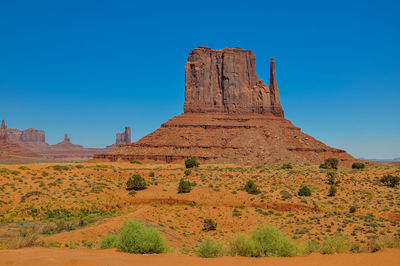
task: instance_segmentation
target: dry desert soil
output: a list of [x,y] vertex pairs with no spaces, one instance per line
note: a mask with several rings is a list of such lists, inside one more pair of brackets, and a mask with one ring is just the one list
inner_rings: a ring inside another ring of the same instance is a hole
[[[336,170],[322,169],[318,165],[298,164],[289,169],[282,169],[281,165],[249,167],[230,165],[203,165],[186,173],[183,164],[152,165],[124,162],[95,163],[0,165],[0,250],[0,264],[31,265],[56,264],[67,265],[75,264],[102,265],[120,265],[136,262],[140,265],[186,265],[191,263],[195,265],[255,265],[259,263],[270,265],[393,265],[400,262],[399,249],[387,249],[374,253],[321,255],[315,254],[290,258],[270,258],[260,259],[229,257],[202,259],[195,257],[195,250],[201,240],[207,237],[226,244],[237,233],[250,235],[252,231],[264,225],[273,225],[295,242],[299,246],[304,246],[309,239],[320,243],[336,232],[342,232],[356,247],[359,252],[371,252],[371,243],[399,238],[400,232],[400,189],[383,185],[379,180],[383,175],[400,175],[399,165],[368,165],[365,169],[357,170],[347,167],[340,167]],[[112,232],[117,232],[125,220],[136,219],[161,232],[168,244],[173,250],[173,254],[149,255],[131,255],[112,250],[98,250],[102,237]],[[35,228],[38,238],[46,248],[10,249],[22,230],[27,227]],[[126,190],[126,181],[134,174],[140,174],[148,184],[147,189],[139,191],[134,195]],[[182,177],[195,184],[190,193],[178,193],[178,183]],[[329,172],[334,172],[337,191],[336,196],[328,196],[329,187],[327,183]],[[243,188],[246,180],[253,180],[260,190],[260,194],[248,194]],[[216,230],[203,232],[203,219],[213,219],[217,224]],[[311,196],[298,196],[300,185],[307,185],[311,190]]]

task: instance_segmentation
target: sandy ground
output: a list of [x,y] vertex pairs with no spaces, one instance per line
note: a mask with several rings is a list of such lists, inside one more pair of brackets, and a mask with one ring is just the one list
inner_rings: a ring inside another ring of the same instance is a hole
[[400,249],[388,249],[374,253],[350,254],[340,254],[328,255],[314,254],[302,257],[282,258],[254,258],[232,257],[212,258],[207,259],[178,254],[142,255],[135,255],[123,253],[113,250],[77,250],[54,248],[27,248],[29,249],[11,250],[4,250],[0,251],[0,265],[161,265],[165,266],[188,265],[211,265],[222,266],[227,265],[231,266],[240,265],[267,265],[294,266],[305,265],[310,266],[335,265],[347,266],[354,265],[370,266],[383,265],[400,265]]

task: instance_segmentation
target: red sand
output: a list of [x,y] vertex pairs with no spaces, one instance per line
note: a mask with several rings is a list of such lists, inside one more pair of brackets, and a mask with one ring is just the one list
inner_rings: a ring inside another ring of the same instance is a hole
[[368,266],[385,265],[400,265],[400,249],[388,249],[374,253],[352,254],[340,254],[328,255],[314,254],[302,257],[282,258],[254,258],[232,257],[213,258],[205,259],[180,254],[136,255],[123,253],[113,250],[76,250],[56,248],[27,248],[29,249],[11,250],[4,250],[0,251],[0,265],[101,265],[161,265],[165,266],[188,265],[232,266],[239,265],[262,265],[297,266],[302,265],[313,266],[330,265],[334,266],[341,265],[345,266],[356,265]]

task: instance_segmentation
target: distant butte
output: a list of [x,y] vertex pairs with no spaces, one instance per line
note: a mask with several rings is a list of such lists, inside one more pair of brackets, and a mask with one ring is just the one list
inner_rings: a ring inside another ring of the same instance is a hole
[[94,156],[95,160],[117,161],[122,160],[137,160],[145,162],[156,162],[163,163],[178,162],[190,157],[198,157],[202,162],[215,163],[227,163],[251,165],[286,163],[320,163],[329,157],[335,157],[347,163],[355,159],[343,150],[332,148],[304,133],[284,117],[284,112],[279,101],[279,92],[275,75],[275,60],[271,57],[270,64],[270,84],[266,85],[258,77],[255,70],[255,57],[253,52],[244,50],[240,48],[228,48],[217,50],[206,47],[198,47],[190,52],[185,68],[185,94],[184,113],[173,118],[161,125],[159,129],[141,139],[136,143],[121,145],[116,149],[106,154],[98,154]]

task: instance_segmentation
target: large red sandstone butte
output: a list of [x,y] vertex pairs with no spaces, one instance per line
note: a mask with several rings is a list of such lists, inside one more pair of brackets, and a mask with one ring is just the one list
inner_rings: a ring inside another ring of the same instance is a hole
[[167,162],[182,161],[189,157],[198,157],[202,162],[215,163],[228,163],[254,165],[259,164],[298,163],[308,162],[313,163],[320,163],[329,157],[336,157],[345,162],[349,162],[355,159],[343,150],[332,148],[304,133],[300,129],[284,118],[284,113],[279,100],[279,92],[275,76],[275,59],[271,58],[270,73],[270,86],[265,85],[263,81],[258,79],[255,69],[255,57],[253,52],[244,50],[240,48],[228,48],[217,50],[206,47],[198,47],[190,52],[185,68],[185,96],[184,113],[169,120],[158,129],[135,143],[121,145],[116,149],[106,154],[98,154],[94,156],[94,160],[137,160],[147,162]]

